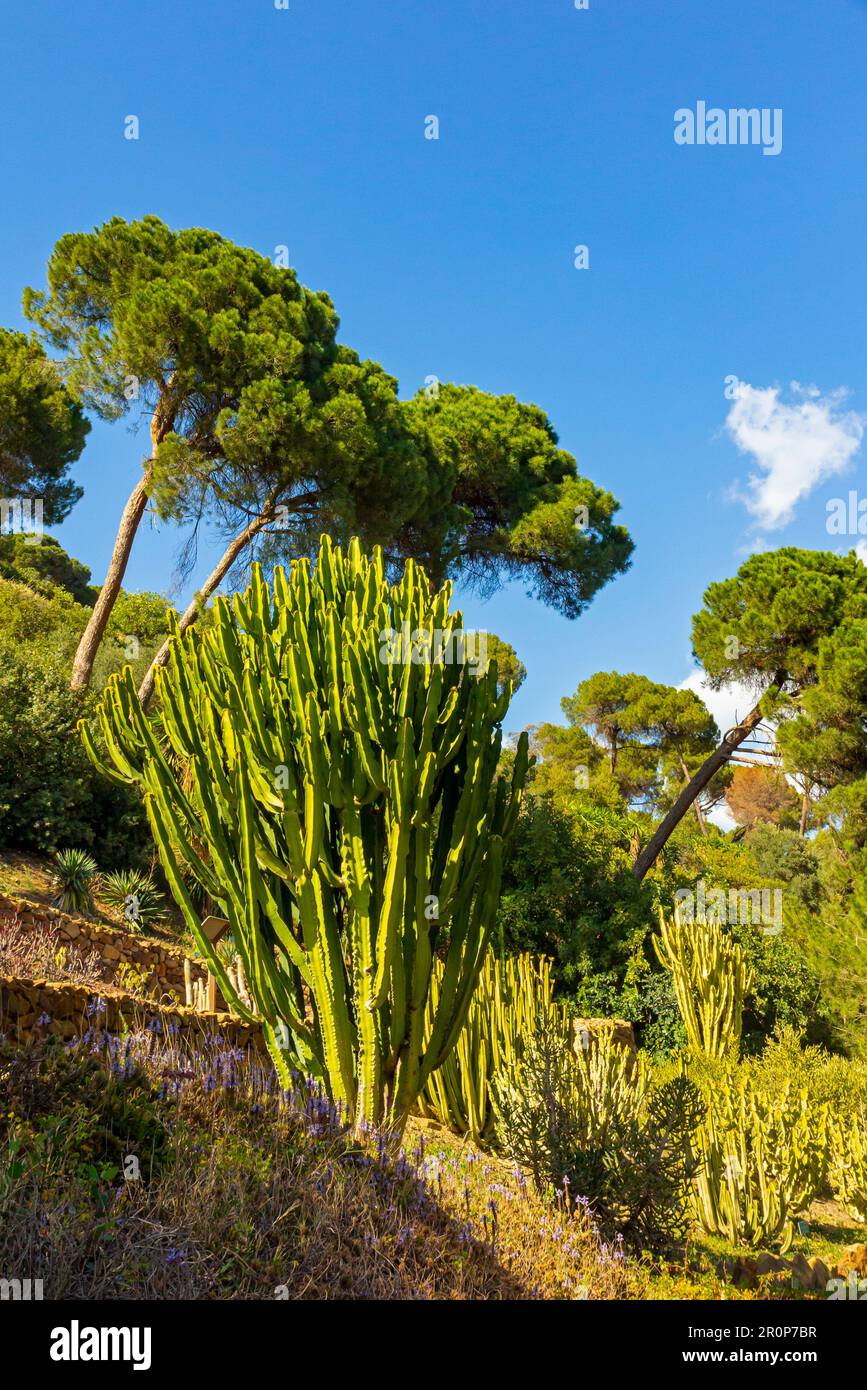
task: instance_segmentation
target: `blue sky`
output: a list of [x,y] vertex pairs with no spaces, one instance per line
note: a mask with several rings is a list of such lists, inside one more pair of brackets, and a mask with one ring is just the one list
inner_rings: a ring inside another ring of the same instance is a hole
[[[708,581],[733,573],[753,547],[786,544],[845,549],[856,542],[826,533],[826,501],[861,486],[863,419],[867,413],[864,248],[867,213],[867,6],[857,0],[733,0],[721,7],[685,0],[591,0],[586,12],[569,0],[290,0],[209,0],[204,4],[45,0],[6,9],[1,21],[0,182],[3,191],[0,324],[21,327],[20,290],[41,285],[52,244],[64,232],[155,212],[173,226],[203,225],[270,255],[284,243],[304,284],[329,291],[342,318],[341,338],[394,373],[408,396],[431,374],[543,405],[582,472],[614,492],[637,547],[631,571],[602,592],[584,617],[571,623],[510,587],[486,603],[465,601],[466,617],[512,641],[530,672],[507,721],[512,728],[559,716],[559,698],[596,669],[633,669],[678,685],[690,672],[689,623]],[[119,425],[96,425],[76,472],[86,495],[56,535],[101,581],[123,502],[136,478],[147,439]],[[673,139],[675,111],[697,104],[783,110],[783,151],[770,158],[758,146],[678,146]],[[127,573],[127,587],[168,590],[179,533],[144,526]],[[124,140],[124,117],[139,116],[140,140]],[[577,244],[590,247],[589,270],[573,267]],[[424,139],[425,116],[439,117],[440,139]],[[725,397],[726,377],[742,382],[737,400]]]

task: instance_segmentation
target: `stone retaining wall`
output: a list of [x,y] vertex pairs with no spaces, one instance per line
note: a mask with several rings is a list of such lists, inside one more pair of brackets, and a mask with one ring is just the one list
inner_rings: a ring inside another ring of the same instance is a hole
[[[0,893],[0,915],[12,916],[23,929],[49,929],[62,940],[96,950],[110,978],[121,961],[153,975],[157,994],[174,991],[182,1002],[185,998],[184,961],[188,958],[182,949],[157,938],[94,922],[64,913],[58,909]],[[208,974],[206,964],[190,957],[193,981],[206,981]],[[218,997],[218,1007],[225,1001]]]
[[[0,1030],[8,1040],[23,1045],[53,1034],[67,1042],[95,1027],[114,1034],[146,1028],[171,1033],[175,1041],[198,1047],[205,1037],[218,1031],[230,1045],[265,1053],[266,1049],[259,1025],[249,1024],[226,1012],[201,1013],[185,1006],[170,1008],[135,999],[109,986],[96,995],[91,985],[0,976]],[[95,1000],[102,1001],[105,1007],[93,1008]]]
[[601,1033],[610,1032],[614,1043],[625,1048],[634,1056],[636,1055],[636,1046],[632,1024],[622,1019],[594,1018],[573,1018],[573,1045],[586,1048],[592,1045]]

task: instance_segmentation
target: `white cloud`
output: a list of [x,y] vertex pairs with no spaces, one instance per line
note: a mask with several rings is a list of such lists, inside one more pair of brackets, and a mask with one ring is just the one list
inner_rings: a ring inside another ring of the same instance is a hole
[[758,469],[749,476],[746,492],[734,491],[734,495],[745,504],[760,529],[779,530],[792,520],[797,503],[824,480],[847,470],[860,446],[866,417],[841,407],[847,393],[844,388],[823,397],[817,388],[791,383],[792,403],[781,401],[779,387],[757,388],[739,381],[724,425],[740,452],[751,457]]
[[716,691],[706,684],[706,676],[704,670],[697,666],[678,688],[691,690],[701,698],[713,716],[722,736],[755,707],[757,697],[755,690],[739,684],[726,686]]

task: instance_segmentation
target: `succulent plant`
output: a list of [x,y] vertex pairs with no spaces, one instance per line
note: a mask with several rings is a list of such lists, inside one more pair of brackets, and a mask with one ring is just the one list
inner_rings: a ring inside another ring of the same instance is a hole
[[82,849],[70,848],[55,853],[51,877],[53,892],[52,903],[67,913],[89,913],[93,910],[92,891],[94,875],[99,871],[96,862],[90,854]]
[[[282,1079],[288,1085],[293,1068],[317,1074],[359,1125],[385,1125],[398,1133],[432,1073],[443,1064],[461,1033],[486,953],[498,903],[504,846],[514,827],[529,760],[526,735],[519,740],[510,783],[496,772],[510,690],[498,693],[496,664],[476,670],[466,661],[461,614],[450,612],[450,585],[436,591],[412,560],[397,583],[388,582],[379,550],[367,557],[356,540],[344,552],[323,536],[314,572],[305,558],[276,571],[270,588],[258,567],[245,594],[216,600],[212,624],[174,637],[169,662],[157,675],[158,712],[148,717],[139,704],[130,668],[109,681],[98,712],[108,759],[103,765],[86,724],[81,731],[92,758],[115,778],[140,784],[168,883],[227,1002],[244,1018],[252,1015],[203,929],[181,868],[190,870],[231,928],[249,993]],[[444,955],[437,1008],[426,1034],[425,1013],[435,951]]]
[[131,930],[141,929],[146,930],[163,917],[165,909],[165,898],[157,888],[150,873],[138,870],[119,870],[102,875],[99,884],[99,897],[110,906],[123,914],[124,920]]
[[738,1054],[741,1036],[744,999],[751,983],[751,973],[740,946],[726,935],[720,925],[699,920],[688,922],[667,918],[660,912],[660,932],[654,939],[655,952],[663,966],[669,971],[689,1044],[696,1051],[718,1058]]

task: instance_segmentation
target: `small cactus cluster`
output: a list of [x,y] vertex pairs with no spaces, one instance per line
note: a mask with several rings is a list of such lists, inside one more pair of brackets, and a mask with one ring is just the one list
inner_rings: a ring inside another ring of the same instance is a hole
[[[511,1073],[541,1014],[568,1037],[569,1025],[565,1007],[554,1003],[551,963],[547,958],[524,954],[499,960],[489,955],[481,972],[463,1030],[456,1045],[442,1066],[431,1075],[419,1101],[420,1112],[481,1143],[489,1141],[492,1131],[491,1081],[500,1071]],[[431,1034],[439,1005],[444,966],[437,960],[434,968],[425,1019],[425,1034]]]
[[829,1179],[834,1198],[852,1218],[867,1223],[867,1116],[862,1112],[843,1118],[834,1117],[830,1128],[829,1163]]
[[[450,585],[436,591],[412,560],[397,583],[387,581],[381,552],[365,555],[356,540],[344,551],[323,537],[314,571],[304,558],[274,572],[270,588],[257,567],[246,593],[216,600],[212,623],[173,637],[168,663],[157,675],[158,713],[147,716],[138,700],[130,668],[110,680],[98,709],[104,758],[86,724],[81,731],[91,757],[116,779],[140,784],[167,882],[226,1001],[243,1018],[259,1018],[280,1076],[288,1087],[292,1069],[321,1077],[335,1103],[362,1125],[382,1125],[398,1133],[432,1074],[447,1059],[466,1021],[497,911],[504,848],[516,819],[529,760],[526,734],[518,743],[510,782],[498,775],[502,721],[512,692],[499,690],[496,665],[473,667],[462,655],[462,615],[450,611]],[[228,923],[241,961],[248,1000],[207,937],[188,881],[191,875]],[[426,1009],[434,959],[443,956],[435,1010]],[[412,634],[402,660],[394,658],[389,633]]]
[[753,1085],[747,1073],[728,1069],[715,1078],[711,1094],[706,1095],[706,1114],[697,1134],[702,1163],[694,1184],[694,1214],[701,1227],[710,1234],[725,1236],[734,1245],[756,1247],[779,1241],[782,1252],[789,1248],[794,1232],[793,1219],[807,1207],[824,1185],[828,1156],[828,1120],[826,1108],[811,1106],[806,1091],[796,1093],[786,1085],[775,1097],[762,1093]]
[[715,1058],[737,1055],[740,1045],[744,1000],[751,983],[751,973],[740,946],[726,935],[718,924],[701,921],[681,922],[677,915],[668,919],[660,912],[660,932],[654,939],[655,950],[661,963],[669,972],[689,1045],[693,1050]]

